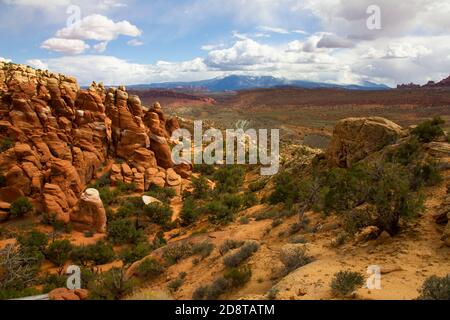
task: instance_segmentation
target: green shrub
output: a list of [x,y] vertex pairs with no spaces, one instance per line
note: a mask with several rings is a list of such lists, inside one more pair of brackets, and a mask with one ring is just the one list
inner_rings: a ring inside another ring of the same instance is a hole
[[136,282],[133,280],[126,280],[124,270],[119,268],[113,268],[106,272],[97,276],[88,283],[88,288],[90,295],[90,299],[97,300],[119,300],[123,298],[127,295],[131,293],[136,285]]
[[152,245],[154,249],[155,250],[164,246],[167,245],[167,241],[164,237],[164,233],[161,229],[156,235],[154,238]]
[[240,241],[231,239],[227,239],[219,248],[219,252],[222,256],[229,252],[231,250],[233,250],[242,247],[245,243],[244,241]]
[[400,145],[397,149],[392,151],[387,154],[388,161],[393,162],[399,163],[406,166],[419,159],[423,154],[423,149],[417,137],[413,136],[415,137],[410,138],[407,142]]
[[116,212],[115,215],[114,219],[123,219],[132,217],[137,215],[138,213],[139,208],[136,208],[135,204],[133,202],[127,201],[125,202],[124,202]]
[[251,183],[250,183],[248,187],[251,192],[257,192],[261,190],[266,186],[267,182],[267,180],[265,179],[261,179],[255,182]]
[[350,235],[354,235],[363,229],[367,227],[375,225],[374,217],[376,214],[376,210],[373,206],[369,206],[364,210],[351,210],[343,214],[343,230]]
[[219,278],[215,280],[207,287],[206,296],[205,296],[207,300],[216,300],[222,295],[226,293],[230,287],[230,281],[222,277]]
[[[413,190],[408,169],[400,164],[379,162],[371,165],[365,165],[361,164],[347,170],[338,168],[332,170],[325,174],[320,198],[322,202],[321,206],[327,212],[333,211],[346,214],[360,205],[366,203],[374,207],[373,213],[372,223],[382,231],[386,231],[393,235],[398,232],[398,226],[400,218],[409,218],[417,216],[423,210],[423,198]],[[354,231],[348,229],[350,233]]]
[[247,192],[243,194],[242,199],[242,204],[243,208],[250,208],[258,204],[258,201],[254,193],[248,192]]
[[298,199],[298,184],[294,179],[291,173],[285,171],[280,173],[275,177],[274,181],[274,185],[275,189],[269,197],[269,203],[274,204],[289,202],[295,203]]
[[108,173],[103,174],[100,178],[96,180],[94,184],[89,185],[90,188],[101,189],[105,188],[110,186],[111,182],[110,179],[111,171],[106,172]]
[[364,284],[364,279],[363,275],[357,272],[345,271],[341,271],[336,273],[333,278],[331,283],[331,287],[333,295],[339,297],[346,297]]
[[[41,264],[45,259],[45,256],[46,242],[45,245],[37,245],[37,243],[34,245],[30,243],[25,244],[25,243],[20,245],[20,251],[22,256],[29,258],[27,259],[32,259],[32,261],[36,266],[40,266]],[[34,241],[38,240],[37,238],[36,240],[32,240]]]
[[163,253],[163,257],[167,264],[169,265],[173,265],[186,258],[192,256],[193,252],[192,251],[192,245],[190,244],[186,243],[184,244],[179,244],[168,246],[164,249]]
[[226,224],[232,222],[234,218],[234,212],[220,200],[216,199],[209,202],[201,209],[202,212],[209,215],[209,222],[216,224]]
[[420,292],[419,300],[450,300],[450,274],[444,277],[432,276],[427,278],[419,292]]
[[185,198],[183,203],[183,207],[180,214],[181,222],[183,226],[188,226],[197,221],[198,218],[200,214],[198,207],[194,199],[190,197],[186,197],[188,198]]
[[83,266],[87,266],[91,264],[96,265],[103,265],[111,262],[115,259],[115,254],[112,246],[102,241],[98,241],[96,244],[85,246],[74,247],[71,253],[71,258],[74,263],[79,264]]
[[120,258],[124,263],[125,265],[129,265],[133,263],[142,259],[150,254],[153,250],[153,246],[150,244],[142,242],[143,243],[139,243],[133,247],[128,249],[124,249],[120,254]]
[[308,256],[305,248],[296,247],[290,250],[283,251],[280,257],[280,259],[283,264],[285,268],[285,273],[287,274],[291,272],[312,262],[314,260],[309,256]]
[[117,189],[118,189],[120,193],[130,193],[135,192],[136,188],[136,187],[135,183],[126,183],[119,181],[117,184]]
[[195,300],[202,300],[206,297],[208,289],[208,286],[201,286],[197,288],[193,293],[192,299]]
[[46,274],[44,277],[43,282],[44,288],[43,286],[42,293],[47,293],[53,290],[58,288],[62,288],[66,287],[67,283],[67,276],[63,275],[55,274]]
[[108,187],[104,187],[98,189],[101,199],[104,204],[109,206],[117,203],[119,199],[120,193],[120,191],[116,189],[112,190]]
[[210,256],[214,249],[214,244],[213,244],[209,242],[202,242],[204,243],[199,243],[192,246],[192,253],[196,255],[201,255],[199,256],[203,259],[205,259]]
[[29,213],[33,210],[33,206],[29,200],[25,197],[20,197],[15,201],[11,204],[10,211],[11,216],[14,217],[21,217]]
[[426,143],[430,142],[444,134],[442,127],[446,122],[440,117],[436,117],[431,120],[428,120],[422,123],[412,130],[412,134],[417,136],[420,141]]
[[250,221],[249,217],[245,216],[244,216],[239,219],[239,223],[242,225],[246,225],[250,223]]
[[323,207],[326,212],[335,211],[339,213],[352,209],[364,202],[367,197],[368,190],[371,185],[369,181],[369,174],[367,168],[363,165],[357,165],[349,169],[334,168],[327,173],[324,179],[324,184],[325,186],[322,191],[323,199]]
[[278,219],[274,219],[271,225],[272,228],[275,228],[279,226],[283,223],[283,220],[280,218],[276,218]]
[[243,166],[235,165],[233,166],[223,166],[218,169],[213,175],[213,179],[216,183],[215,191],[219,194],[226,193],[236,193],[242,185],[244,181],[245,173],[245,169]]
[[49,239],[47,235],[41,232],[37,231],[32,231],[25,235],[27,236],[21,235],[17,239],[22,248],[26,247],[27,248],[32,248],[36,249],[40,251],[44,251],[48,243]]
[[174,190],[170,188],[162,188],[152,184],[150,187],[149,191],[145,193],[147,195],[155,198],[159,200],[164,203],[169,204],[171,200],[176,194],[175,190]]
[[132,221],[124,219],[119,220],[111,221],[108,226],[108,238],[114,245],[121,244],[136,244],[142,241],[143,235],[141,231],[136,229],[135,225]]
[[439,171],[436,163],[428,161],[428,162],[421,164],[416,165],[412,170],[411,181],[411,187],[413,190],[417,190],[422,187],[426,187],[433,186],[437,185],[442,182],[443,179]]
[[245,267],[237,268],[233,268],[231,269],[226,271],[224,275],[224,278],[230,282],[231,287],[232,287],[236,288],[241,287],[247,283],[251,278],[252,274],[251,270],[249,266],[243,266]]
[[228,207],[230,211],[236,212],[240,209],[243,203],[242,200],[243,200],[241,196],[233,194],[224,194],[222,197],[222,201],[224,205]]
[[273,210],[269,210],[271,211],[266,211],[258,214],[255,216],[255,220],[258,221],[266,220],[271,219],[278,217],[279,217],[279,213]]
[[69,259],[73,248],[69,240],[56,240],[49,245],[46,250],[45,253],[46,258],[54,264],[59,267],[63,266]]
[[394,236],[399,230],[399,221],[401,217],[406,218],[416,217],[419,213],[423,211],[423,197],[415,193],[411,192],[411,187],[409,179],[408,171],[404,168],[397,165],[383,164],[376,168],[379,175],[377,179],[370,184],[367,202],[376,206],[377,216],[375,220],[375,224],[380,230],[384,230]]
[[209,215],[209,222],[216,224],[227,224],[233,221],[236,213],[241,209],[243,203],[243,199],[240,195],[225,193],[220,198],[216,198],[210,201],[198,211]]
[[38,290],[32,287],[27,287],[29,288],[19,289],[21,290],[15,289],[10,289],[0,290],[0,300],[6,300],[17,299],[32,296],[39,295],[40,293]]
[[229,256],[224,257],[223,261],[224,265],[228,268],[232,268],[237,267],[243,262],[252,256],[259,248],[259,244],[256,242],[246,242],[237,252],[227,255]]
[[178,291],[183,284],[185,280],[178,278],[174,280],[173,279],[170,283],[169,281],[168,287],[169,291],[173,293]]
[[13,147],[14,145],[14,141],[12,139],[8,138],[4,138],[4,139],[0,141],[0,152],[3,152]]
[[162,274],[165,270],[164,266],[155,259],[153,258],[147,258],[141,262],[137,269],[136,274],[141,278],[148,280],[153,279],[157,277]]
[[184,280],[186,276],[186,273],[182,272],[183,273],[180,273],[178,277],[170,282],[169,281],[168,287],[169,291],[173,293],[179,290],[182,285],[184,284]]
[[194,189],[192,193],[192,194],[195,199],[204,199],[208,197],[209,196],[210,188],[208,182],[206,178],[202,176],[198,178],[193,177],[192,180],[192,184]]
[[163,226],[163,227],[168,226],[171,221],[171,220],[173,213],[171,207],[168,205],[163,205],[159,203],[152,203],[150,204],[145,206],[144,209],[144,215],[148,218],[151,223],[154,223]]
[[215,169],[214,165],[202,164],[196,164],[195,166],[194,164],[193,172],[203,174],[201,175],[210,176],[214,175]]

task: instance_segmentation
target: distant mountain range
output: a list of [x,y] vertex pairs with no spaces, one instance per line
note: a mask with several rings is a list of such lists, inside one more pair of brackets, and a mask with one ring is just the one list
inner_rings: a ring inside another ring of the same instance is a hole
[[177,89],[200,90],[212,92],[237,91],[249,89],[287,87],[295,87],[312,89],[315,88],[336,88],[354,90],[387,90],[391,88],[383,84],[378,84],[367,81],[359,85],[344,85],[298,80],[289,80],[267,76],[244,76],[233,75],[225,77],[207,80],[190,82],[176,82],[158,83],[127,86],[128,88],[137,90],[142,89],[158,88],[161,89]]

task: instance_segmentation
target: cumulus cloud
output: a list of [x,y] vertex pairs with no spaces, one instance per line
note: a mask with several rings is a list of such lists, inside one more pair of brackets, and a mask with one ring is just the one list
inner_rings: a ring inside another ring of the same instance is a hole
[[237,41],[232,47],[221,50],[214,50],[209,53],[206,59],[206,64],[211,67],[223,69],[231,69],[236,68],[239,66],[247,66],[257,64],[261,64],[273,62],[278,53],[271,47],[267,45],[263,45],[251,39]]
[[74,39],[49,38],[41,44],[41,48],[51,51],[67,54],[81,54],[91,47],[82,40]]
[[194,59],[189,61],[177,62],[171,62],[159,61],[154,64],[145,64],[133,63],[113,56],[93,55],[82,55],[78,56],[71,56],[42,60],[30,60],[26,63],[36,68],[47,69],[56,72],[76,76],[80,84],[85,85],[90,84],[93,80],[102,81],[107,84],[113,85],[126,84],[138,84],[156,82],[173,81],[181,78],[187,81],[218,76],[219,73],[208,70],[202,59]]
[[29,59],[31,60],[27,60],[27,64],[37,69],[46,70],[48,70],[49,69],[48,64],[43,61],[39,59]]
[[1,57],[0,58],[0,62],[8,63],[12,61],[12,60]]
[[60,38],[93,40],[102,41],[109,41],[117,39],[121,35],[136,37],[140,36],[142,33],[136,26],[125,20],[119,22],[115,22],[107,17],[99,14],[94,14],[83,18],[79,23],[62,29],[56,32],[56,36]]
[[[234,74],[270,75],[295,79],[351,83],[366,80],[394,85],[401,82],[413,82],[423,83],[431,79],[436,80],[448,76],[450,65],[450,2],[439,0],[412,0],[406,1],[376,0],[381,10],[381,30],[369,30],[366,25],[368,6],[374,4],[372,0],[230,0],[226,2],[215,0],[188,0],[173,5],[174,1],[145,2],[139,3],[139,12],[134,12],[133,17],[143,16],[159,27],[159,34],[170,30],[178,37],[195,35],[211,23],[226,20],[229,24],[226,36],[206,39],[207,43],[200,48],[205,52],[199,57],[186,55],[185,61],[177,62],[161,61],[150,64],[139,64],[109,56],[80,56],[81,63],[68,57],[38,61],[52,68],[76,75],[86,83],[100,78],[106,83],[139,83],[178,80],[196,80],[208,78],[215,75]],[[94,51],[104,52],[107,43],[123,35],[134,38],[126,43],[131,46],[143,44],[138,38],[142,31],[126,20],[118,22],[101,15],[88,15],[83,20],[79,28],[65,28],[58,31],[56,38],[88,41]],[[120,7],[120,2],[103,0],[109,8]],[[0,0],[6,3],[32,2],[24,0]],[[76,65],[72,72],[66,64]],[[278,34],[283,36],[273,40]],[[231,38],[229,32],[234,29]]]

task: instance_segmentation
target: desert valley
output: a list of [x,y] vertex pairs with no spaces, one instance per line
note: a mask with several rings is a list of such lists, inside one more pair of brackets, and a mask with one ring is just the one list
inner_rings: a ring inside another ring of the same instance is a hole
[[[447,80],[422,86],[406,85],[396,89],[354,90],[343,88],[317,88],[279,87],[216,92],[164,88],[110,87],[96,82],[82,89],[74,77],[7,62],[0,63],[0,299],[35,297],[57,300],[105,299],[110,300],[206,300],[227,299],[258,300],[309,300],[352,299],[373,300],[448,299],[450,291],[450,87]],[[207,126],[224,130],[228,128],[279,128],[281,132],[281,170],[274,176],[261,176],[258,165],[208,165],[174,164],[170,151],[178,143],[170,138],[179,127],[192,131],[194,120],[203,120]],[[69,266],[79,266],[81,289],[67,289]]]

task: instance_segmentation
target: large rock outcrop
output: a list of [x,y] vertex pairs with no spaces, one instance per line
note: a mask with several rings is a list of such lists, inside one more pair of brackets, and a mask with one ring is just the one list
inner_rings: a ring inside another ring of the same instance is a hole
[[339,121],[334,130],[332,141],[327,154],[330,164],[342,167],[349,167],[353,164],[365,158],[369,155],[380,150],[386,146],[395,143],[401,137],[405,135],[403,129],[398,125],[393,122],[383,118],[377,117],[371,117],[367,118],[350,118]]
[[[120,158],[122,163],[113,165],[111,178],[113,182],[135,183],[139,192],[148,189],[151,183],[173,187],[180,180],[171,173],[169,180],[165,170],[173,168],[169,140],[171,132],[179,127],[176,120],[166,119],[160,105],[156,104],[151,108],[144,108],[138,96],[128,94],[125,87],[105,89],[103,85],[94,83],[87,89],[81,89],[75,78],[14,64],[0,62],[0,173],[4,178],[0,190],[0,201],[9,204],[21,196],[27,196],[37,205],[36,209],[56,216],[58,220],[68,223],[73,218],[85,221],[88,216],[96,216],[96,209],[90,206],[86,213],[81,214],[74,212],[74,208],[79,208],[87,205],[81,199],[86,187],[96,175],[97,171],[108,161]],[[96,220],[91,218],[91,223],[98,227]]]
[[70,216],[70,219],[73,223],[81,225],[82,228],[91,229],[96,232],[101,233],[106,233],[107,221],[106,212],[103,204],[98,190],[91,188],[89,188],[82,194],[77,208],[73,210]]

